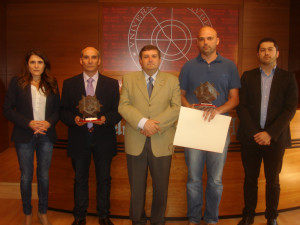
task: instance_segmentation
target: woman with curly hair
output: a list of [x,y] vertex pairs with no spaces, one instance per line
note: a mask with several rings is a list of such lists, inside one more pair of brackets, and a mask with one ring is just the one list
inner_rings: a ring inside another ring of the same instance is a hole
[[48,201],[49,179],[48,174],[52,158],[53,146],[57,138],[55,128],[55,126],[59,118],[60,97],[57,82],[55,78],[49,75],[50,67],[50,63],[46,55],[41,50],[29,50],[25,56],[24,71],[22,75],[12,78],[4,100],[3,111],[6,118],[12,122],[14,126],[11,139],[14,141],[21,173],[20,185],[23,207],[23,211],[25,215],[24,225],[30,225],[32,222],[32,207],[31,202],[32,184],[34,165],[34,153],[36,150],[37,168],[37,173],[38,195],[39,199],[38,208],[38,217],[42,225],[50,225],[47,215]]

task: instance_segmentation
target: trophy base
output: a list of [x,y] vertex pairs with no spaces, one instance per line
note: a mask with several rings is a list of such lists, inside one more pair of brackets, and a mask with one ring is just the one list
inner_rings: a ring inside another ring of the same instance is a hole
[[90,118],[85,118],[80,120],[80,122],[90,122],[95,121],[99,121],[101,120],[95,117],[88,117]]
[[195,109],[204,110],[208,108],[216,108],[216,106],[212,104],[208,103],[203,103],[199,104],[194,104],[194,107]]
[[86,118],[83,120],[88,121],[94,121],[98,119],[95,117],[91,117],[93,118]]

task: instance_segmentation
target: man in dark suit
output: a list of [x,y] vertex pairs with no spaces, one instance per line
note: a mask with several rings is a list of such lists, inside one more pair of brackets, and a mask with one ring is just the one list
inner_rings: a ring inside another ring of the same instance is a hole
[[237,225],[248,225],[254,223],[255,210],[257,202],[257,182],[260,171],[261,163],[263,160],[266,182],[266,208],[265,215],[268,225],[277,225],[277,219],[278,214],[277,210],[280,192],[279,176],[282,166],[283,155],[286,147],[290,146],[291,140],[289,124],[293,117],[296,111],[298,101],[297,86],[294,74],[281,69],[277,67],[276,62],[279,55],[278,46],[275,40],[268,38],[264,38],[259,43],[257,47],[257,55],[260,62],[260,67],[249,71],[245,71],[241,79],[240,102],[237,111],[240,121],[240,125],[238,133],[238,138],[241,143],[242,160],[245,173],[244,190],[244,197],[245,207],[243,210],[243,218]]
[[[73,213],[75,219],[72,225],[82,225],[86,224],[86,217],[89,199],[88,194],[88,185],[89,169],[92,153],[95,165],[97,184],[97,210],[99,217],[99,224],[104,225],[113,225],[109,218],[110,200],[110,186],[111,182],[110,169],[112,157],[116,155],[116,139],[115,124],[119,122],[121,117],[118,113],[119,91],[119,86],[117,81],[102,75],[98,72],[98,68],[101,62],[99,51],[92,47],[87,47],[81,51],[80,63],[83,68],[83,73],[64,81],[63,86],[61,102],[62,106],[61,113],[61,120],[69,127],[68,132],[68,154],[72,159],[72,165],[75,172],[74,193],[74,200],[75,204]],[[98,120],[88,123],[81,120],[83,116],[79,111],[78,105],[83,96],[92,95],[94,94],[99,101],[101,105],[100,111],[97,115]]]

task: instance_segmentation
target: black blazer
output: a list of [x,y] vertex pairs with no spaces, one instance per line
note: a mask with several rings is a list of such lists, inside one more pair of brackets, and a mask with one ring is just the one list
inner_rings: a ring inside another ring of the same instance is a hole
[[[296,112],[298,100],[298,93],[296,80],[294,74],[278,68],[276,68],[272,82],[269,99],[265,129],[271,136],[273,142],[284,147],[290,146],[291,140],[289,124]],[[253,70],[244,72],[241,79],[240,100],[239,106],[237,108],[237,112],[240,120],[240,124],[237,137],[242,143],[247,144],[254,143],[253,135],[261,131],[260,124],[261,100],[261,73],[258,67]]]
[[[94,124],[94,135],[97,135],[96,140],[96,150],[101,152],[102,158],[110,158],[116,155],[116,151],[117,147],[115,125],[122,119],[118,112],[119,94],[119,86],[117,80],[99,74],[99,76],[95,93],[96,96],[102,106],[97,116],[99,119],[103,114],[106,118],[106,122],[102,126]],[[60,112],[61,119],[68,127],[68,155],[73,158],[88,157],[89,153],[86,143],[87,125],[77,126],[74,120],[76,116],[82,117],[77,106],[83,95],[86,96],[84,82],[83,74],[64,80],[61,101],[61,114]]]
[[[29,142],[32,138],[34,132],[28,125],[31,120],[34,120],[33,115],[32,101],[31,90],[31,85],[27,85],[23,90],[18,84],[18,77],[13,77],[11,81],[7,92],[5,96],[5,99],[3,107],[3,113],[7,119],[14,123],[14,126],[12,134],[11,140],[18,143],[25,143]],[[55,95],[52,91],[47,97],[46,101],[45,120],[49,122],[51,126],[47,131],[46,135],[49,137],[50,141],[54,143],[57,139],[55,127],[56,124],[59,119],[59,115],[60,99],[59,92],[58,88]]]

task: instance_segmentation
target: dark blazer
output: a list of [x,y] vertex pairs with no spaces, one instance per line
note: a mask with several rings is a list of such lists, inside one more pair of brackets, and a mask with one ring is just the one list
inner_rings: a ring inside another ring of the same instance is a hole
[[[4,103],[3,108],[3,113],[7,119],[14,123],[14,126],[11,139],[15,142],[20,143],[27,143],[32,139],[33,135],[33,131],[28,125],[30,121],[34,119],[33,116],[32,100],[31,91],[31,86],[27,85],[23,90],[18,84],[18,77],[14,77],[11,81],[8,90],[6,94]],[[50,141],[54,143],[57,139],[55,128],[56,123],[59,119],[59,115],[60,99],[59,92],[58,88],[55,95],[52,91],[47,97],[46,101],[45,120],[49,122],[51,126],[47,131],[46,135],[49,137]]]
[[[289,124],[296,112],[298,100],[298,93],[296,80],[294,74],[278,68],[276,68],[272,82],[268,106],[266,122],[264,130],[270,134],[273,142],[284,147],[290,146],[291,140]],[[254,140],[253,135],[261,131],[260,124],[261,100],[261,73],[259,67],[253,70],[244,72],[244,73],[241,79],[240,100],[240,104],[237,108],[237,112],[240,120],[240,124],[237,137],[243,144],[253,144]]]
[[[115,125],[122,119],[118,112],[119,92],[119,86],[117,80],[99,74],[97,86],[95,92],[97,98],[102,106],[97,116],[99,119],[103,114],[106,118],[106,122],[102,126],[94,124],[94,135],[96,135],[96,150],[101,152],[104,158],[110,158],[116,155],[116,136]],[[82,98],[82,96],[86,96],[83,74],[64,80],[61,101],[61,119],[68,127],[68,155],[73,158],[89,157],[89,151],[86,144],[87,125],[79,126],[75,123],[75,117],[78,116],[82,117],[82,115],[77,107],[79,102]]]

